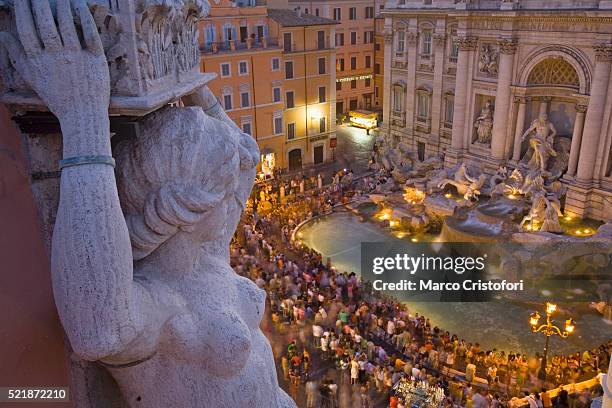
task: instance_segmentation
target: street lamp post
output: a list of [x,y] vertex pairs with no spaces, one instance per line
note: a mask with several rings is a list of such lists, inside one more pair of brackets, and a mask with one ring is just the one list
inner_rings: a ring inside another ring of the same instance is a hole
[[575,328],[575,321],[571,318],[566,320],[564,330],[561,329],[553,324],[552,315],[557,309],[557,305],[552,303],[546,302],[546,322],[542,324],[539,323],[541,315],[536,311],[530,315],[530,323],[532,331],[535,333],[542,332],[546,337],[543,355],[540,368],[538,374],[538,378],[544,382],[546,379],[546,373],[547,357],[549,345],[549,340],[551,336],[557,335],[564,339],[574,332]]

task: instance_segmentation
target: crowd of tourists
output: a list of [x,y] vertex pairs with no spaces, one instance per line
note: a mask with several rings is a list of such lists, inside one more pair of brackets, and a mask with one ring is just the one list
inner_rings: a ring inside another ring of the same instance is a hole
[[[318,253],[292,239],[291,233],[300,222],[331,211],[336,206],[385,182],[385,173],[357,180],[350,171],[342,171],[333,175],[332,184],[324,186],[321,175],[277,183],[269,182],[260,186],[245,214],[231,247],[232,261],[238,273],[251,278],[258,286],[267,291],[272,320],[277,325],[295,325],[309,328],[307,344],[290,343],[281,362],[282,371],[295,387],[305,383],[309,407],[315,407],[318,400],[333,406],[337,403],[337,385],[328,377],[315,386],[309,376],[311,356],[306,349],[313,346],[320,358],[339,370],[341,381],[350,383],[360,397],[361,408],[373,406],[372,395],[383,395],[391,407],[405,407],[407,397],[394,391],[394,386],[402,379],[427,382],[446,390],[443,406],[494,407],[507,405],[510,398],[527,396],[530,408],[559,406],[586,407],[600,394],[600,389],[567,395],[563,392],[552,400],[547,392],[523,394],[528,391],[586,380],[607,369],[612,341],[595,349],[566,356],[555,355],[548,359],[547,378],[544,384],[536,378],[541,357],[493,349],[487,350],[477,343],[467,341],[436,326],[426,317],[409,311],[402,303],[373,294],[368,284],[361,281],[355,274],[338,271]],[[260,205],[266,202],[274,204],[267,207]]]

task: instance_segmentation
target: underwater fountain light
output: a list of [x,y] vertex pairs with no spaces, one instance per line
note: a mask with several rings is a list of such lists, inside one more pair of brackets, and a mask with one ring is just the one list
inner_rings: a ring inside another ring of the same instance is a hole
[[446,192],[445,197],[450,199],[451,197],[452,199],[452,194],[451,193],[447,193]]
[[418,239],[414,237],[410,239],[412,240],[410,241],[414,242],[418,242]]

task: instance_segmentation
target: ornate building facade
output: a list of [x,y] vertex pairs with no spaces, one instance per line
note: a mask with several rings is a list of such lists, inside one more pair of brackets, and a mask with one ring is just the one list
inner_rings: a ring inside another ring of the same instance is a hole
[[612,1],[474,0],[390,0],[382,12],[385,22],[384,132],[390,137],[411,147],[419,161],[442,153],[448,166],[464,161],[492,174],[502,165],[510,168],[519,166],[529,149],[525,133],[537,119],[546,115],[554,130],[554,149],[563,167],[562,182],[567,189],[565,213],[602,220],[611,219],[612,195],[612,84],[611,79],[612,53]]

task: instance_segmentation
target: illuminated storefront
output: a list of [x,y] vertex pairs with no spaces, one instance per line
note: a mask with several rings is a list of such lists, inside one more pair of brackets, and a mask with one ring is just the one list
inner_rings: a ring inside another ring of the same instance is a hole
[[360,127],[366,129],[374,129],[377,125],[377,114],[372,112],[364,111],[350,111],[349,114],[350,120],[349,118],[351,126]]
[[261,170],[258,175],[259,178],[263,180],[273,178],[274,171],[276,166],[276,162],[275,153],[269,149],[263,149],[261,152],[261,160],[260,164],[261,166]]

